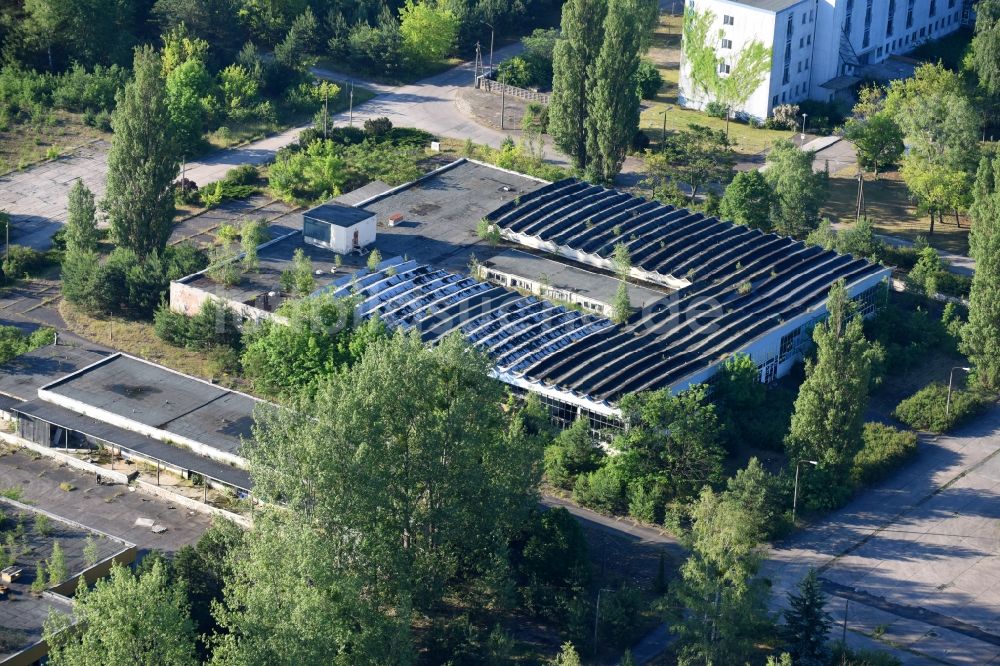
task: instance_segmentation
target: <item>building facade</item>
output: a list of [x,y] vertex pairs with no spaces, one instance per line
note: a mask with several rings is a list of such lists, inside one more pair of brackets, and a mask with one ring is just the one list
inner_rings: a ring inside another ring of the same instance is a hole
[[[895,55],[905,54],[925,42],[942,37],[958,29],[971,15],[967,0],[688,0],[686,11],[709,12],[714,16],[712,30],[720,76],[728,75],[746,45],[756,40],[771,48],[772,57],[770,70],[742,108],[732,110],[760,119],[768,117],[776,106],[809,100],[830,101],[846,93],[864,77],[866,68],[883,62]],[[690,68],[682,59],[679,99],[683,106],[702,109],[710,100],[692,86]]]

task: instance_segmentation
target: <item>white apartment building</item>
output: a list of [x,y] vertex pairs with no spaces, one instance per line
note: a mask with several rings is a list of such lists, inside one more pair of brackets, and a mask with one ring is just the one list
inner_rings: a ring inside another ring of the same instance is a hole
[[[714,19],[712,32],[721,75],[728,75],[744,46],[756,40],[773,49],[770,70],[742,108],[733,110],[761,119],[767,117],[775,106],[807,100],[829,101],[848,90],[864,76],[866,67],[880,63],[897,54],[904,54],[924,42],[941,37],[959,28],[971,15],[971,0],[688,0],[685,11],[712,12]],[[703,108],[709,101],[691,85],[689,67],[682,61],[679,97],[680,104],[690,108]]]

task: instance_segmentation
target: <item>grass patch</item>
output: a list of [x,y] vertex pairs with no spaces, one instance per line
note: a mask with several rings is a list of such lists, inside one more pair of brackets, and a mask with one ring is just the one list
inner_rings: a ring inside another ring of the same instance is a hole
[[[917,213],[917,208],[898,172],[880,173],[879,181],[866,180],[865,187],[866,211],[868,217],[874,220],[877,233],[893,236],[913,241],[919,236],[924,236],[930,245],[936,249],[961,254],[968,253],[969,220],[960,215],[961,227],[957,226],[953,216],[946,216],[945,222],[936,224],[934,235],[929,235],[929,217]],[[831,177],[829,184],[829,196],[820,214],[836,223],[853,223],[855,219],[857,194],[857,179]]]
[[18,501],[22,499],[23,494],[21,488],[15,487],[10,487],[8,488],[0,489],[0,496],[4,497],[11,500]]
[[34,122],[10,119],[6,122],[0,121],[0,174],[16,169],[22,169],[42,160],[53,158],[94,139],[111,137],[110,135],[83,123],[83,114],[74,113],[50,108],[43,117]]
[[114,317],[99,318],[91,316],[64,300],[59,305],[59,311],[69,330],[87,339],[166,366],[184,373],[210,380],[216,380],[227,386],[234,386],[239,380],[223,371],[223,363],[212,354],[176,347],[162,340],[156,335],[152,322],[135,321]]
[[66,492],[71,492],[77,489],[75,485],[69,482],[62,482],[58,485],[60,489]]

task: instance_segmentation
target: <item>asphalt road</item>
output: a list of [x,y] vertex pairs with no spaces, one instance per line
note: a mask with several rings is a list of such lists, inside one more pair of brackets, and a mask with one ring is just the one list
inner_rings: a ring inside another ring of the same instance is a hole
[[903,648],[898,654],[908,664],[1000,664],[1000,405],[952,435],[921,439],[917,460],[886,481],[856,498],[853,502],[773,547],[762,572],[771,579],[775,610],[783,606],[786,593],[813,567],[818,569],[831,599],[829,609],[839,626],[846,612],[849,635],[874,634]]

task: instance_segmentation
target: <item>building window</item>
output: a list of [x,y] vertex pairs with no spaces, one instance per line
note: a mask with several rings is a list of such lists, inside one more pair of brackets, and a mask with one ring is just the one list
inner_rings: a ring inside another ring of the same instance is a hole
[[786,40],[790,41],[794,31],[794,26],[793,15],[790,14],[788,18],[787,25],[787,29]]
[[724,74],[730,74],[730,65],[724,62],[719,62],[719,73]]
[[[790,72],[789,67],[786,63],[783,72],[782,84],[785,85],[789,83],[790,79]],[[784,99],[784,92],[783,97]]]
[[807,35],[807,45],[811,45],[811,35]]
[[908,29],[912,28],[913,24],[913,15],[915,0],[907,0],[907,7],[906,28]]
[[796,344],[800,335],[800,329],[787,334],[782,337],[780,342],[779,359],[779,363],[783,362],[786,360],[795,352]]
[[948,7],[949,9],[953,9],[955,6],[955,4],[956,0],[949,0],[948,3]]
[[807,70],[809,69],[809,65],[810,61],[809,58],[806,58],[805,62],[804,69]]
[[877,57],[881,57],[883,53],[883,47],[879,46],[877,50]]
[[727,39],[722,39],[721,42],[721,48],[726,49],[731,49],[733,44],[731,40]]
[[802,69],[802,61],[799,61],[797,64],[797,72],[800,73],[801,73]]
[[886,28],[886,38],[893,36],[894,24],[894,18],[896,6],[896,0],[889,0]]
[[774,95],[772,99],[772,106],[777,106],[779,101],[779,99],[777,95]]
[[734,17],[730,15],[724,15],[723,20],[723,24],[726,25],[734,25]]
[[936,0],[932,0],[930,1],[929,10],[929,17],[934,17],[936,14]]
[[805,39],[804,37],[800,37],[800,48],[803,48],[805,44]]

